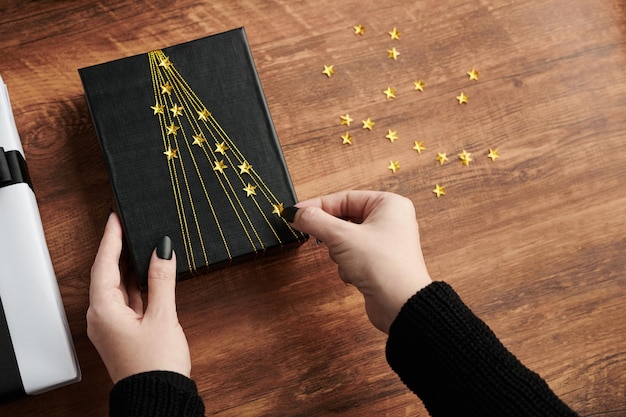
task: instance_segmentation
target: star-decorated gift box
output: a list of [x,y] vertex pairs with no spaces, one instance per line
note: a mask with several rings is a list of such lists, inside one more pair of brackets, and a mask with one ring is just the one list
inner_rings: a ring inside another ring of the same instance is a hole
[[306,236],[295,230],[280,216],[283,208],[294,204],[297,200],[262,90],[243,27],[224,33],[79,70],[128,243],[141,285],[145,287],[150,256],[158,240],[165,235],[171,236],[177,257],[179,279],[297,245],[306,240]]

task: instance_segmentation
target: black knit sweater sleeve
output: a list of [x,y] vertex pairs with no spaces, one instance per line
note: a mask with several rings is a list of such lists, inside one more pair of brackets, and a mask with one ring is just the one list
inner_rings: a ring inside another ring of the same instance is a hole
[[420,397],[431,416],[499,416],[515,417],[528,416],[573,416],[577,415],[556,396],[541,377],[527,368],[511,353],[506,349],[485,323],[475,316],[448,284],[441,282],[434,282],[413,296],[403,307],[390,328],[386,350],[387,360],[392,368],[409,388]]
[[110,417],[141,417],[145,416],[156,417],[164,416],[173,417],[193,417],[204,416],[204,405],[202,399],[199,395],[194,381],[178,373],[165,371],[151,371],[130,376],[117,382],[110,393],[109,410]]

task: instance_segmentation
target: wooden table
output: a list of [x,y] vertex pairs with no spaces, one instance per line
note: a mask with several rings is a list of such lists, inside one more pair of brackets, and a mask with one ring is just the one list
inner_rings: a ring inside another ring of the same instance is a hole
[[[582,415],[626,415],[626,279],[625,274],[626,168],[626,2],[618,0],[555,0],[458,2],[422,1],[142,1],[10,1],[0,6],[0,73],[8,86],[42,216],[44,228],[83,373],[82,382],[49,393],[0,405],[0,416],[105,416],[111,382],[85,331],[90,267],[113,199],[77,69],[244,26],[299,199],[351,188],[386,190],[406,195],[415,203],[427,265],[432,276],[451,283],[467,303],[526,365],[541,374],[560,397]],[[428,415],[418,399],[406,389],[384,360],[385,336],[372,327],[364,314],[361,295],[340,281],[324,247],[312,240],[301,249],[183,282],[178,287],[179,316],[192,350],[193,374],[211,416]],[[456,156],[466,149],[474,160],[464,167]],[[370,117],[377,123],[371,132],[362,129],[361,120]],[[339,116],[348,113],[355,120],[349,128],[341,125]],[[335,74],[329,78],[321,73],[324,65],[334,65]],[[340,137],[350,130],[354,144],[344,146]],[[493,162],[487,158],[489,148],[498,149],[500,158]],[[445,151],[450,161],[440,166],[436,153]],[[422,140],[427,149],[419,155],[411,146]],[[432,191],[439,183],[447,193],[438,199]],[[463,90],[470,102],[460,105],[455,98]],[[465,74],[474,67],[480,72],[478,82]],[[396,98],[387,100],[382,90],[395,88]],[[413,88],[418,78],[427,83],[422,93]],[[393,46],[401,53],[395,61],[386,55]],[[400,138],[392,143],[385,138],[389,128]],[[399,41],[387,35],[395,26],[401,33]],[[353,26],[362,23],[365,35],[354,35]],[[401,168],[394,174],[386,167],[397,160]]]

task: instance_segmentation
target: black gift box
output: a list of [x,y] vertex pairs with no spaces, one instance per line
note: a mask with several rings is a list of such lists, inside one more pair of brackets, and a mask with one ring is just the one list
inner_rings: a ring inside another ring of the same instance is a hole
[[177,256],[179,279],[302,243],[307,238],[280,217],[281,210],[297,201],[262,90],[243,27],[224,33],[79,70],[130,250],[136,267],[140,284],[145,287],[150,256],[158,240],[165,235],[171,236]]

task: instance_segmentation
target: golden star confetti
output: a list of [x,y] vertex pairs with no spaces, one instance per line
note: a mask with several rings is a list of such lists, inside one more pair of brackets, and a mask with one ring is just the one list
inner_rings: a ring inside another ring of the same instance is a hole
[[199,120],[208,121],[208,119],[211,115],[212,114],[205,109],[204,109],[200,111],[197,111]]
[[388,129],[388,133],[385,137],[392,143],[396,140],[399,139],[397,135],[397,131],[389,130]]
[[391,38],[391,40],[399,40],[400,38],[400,30],[399,32],[395,26],[392,30],[393,31],[388,32]]
[[280,203],[276,204],[272,204],[273,209],[272,214],[276,214],[280,217],[282,215],[283,209],[284,211],[283,203]]
[[170,61],[169,57],[165,56],[167,57],[162,58],[159,63],[158,65],[165,68],[167,70],[169,70],[172,65],[171,61]]
[[419,80],[414,82],[414,90],[418,91],[423,92],[426,85],[423,81],[424,80],[419,79]]
[[423,142],[414,141],[414,146],[411,148],[416,151],[417,151],[418,154],[421,154],[422,151],[427,149],[426,148]]
[[487,157],[491,159],[493,163],[496,159],[500,157],[498,153],[498,149],[491,149],[490,147]]
[[390,50],[387,51],[388,57],[390,59],[397,60],[397,58],[400,54],[400,53],[395,47]]
[[166,84],[160,86],[161,88],[161,94],[166,94],[171,95],[171,91],[173,87],[171,85],[168,80],[168,83],[167,81]]
[[395,98],[396,96],[395,97],[396,90],[389,86],[386,90],[383,91],[383,92],[386,96],[387,100]]
[[459,96],[456,97],[457,101],[458,99],[459,104],[468,103],[468,100],[469,96],[465,95],[464,92],[461,92]]
[[475,68],[471,68],[473,69],[466,74],[469,76],[469,80],[478,80],[479,73]]
[[168,109],[173,113],[173,117],[176,117],[182,115],[182,110],[185,108],[181,106],[176,105],[178,104],[173,104],[175,105],[172,108]]
[[359,25],[353,26],[355,36],[356,35],[364,35],[365,27],[361,25],[363,24],[357,24]]
[[390,161],[390,163],[388,167],[387,168],[393,172],[395,174],[398,169],[400,169],[399,161]]
[[215,161],[213,169],[214,171],[218,171],[223,174],[224,173],[224,169],[228,168],[226,164],[225,164],[223,160],[219,160],[221,161]]
[[437,197],[438,198],[443,195],[445,195],[445,187],[438,184],[436,184],[435,189],[432,190],[432,191]]
[[199,135],[194,135],[193,138],[194,140],[192,144],[195,145],[202,147],[202,143],[203,143],[207,140],[201,132]]
[[167,156],[168,161],[169,161],[174,158],[177,158],[177,149],[172,149],[171,146],[168,146],[168,148],[163,154]]
[[252,169],[252,165],[251,165],[246,161],[244,161],[241,165],[237,165],[240,170],[240,174],[242,174],[247,173],[245,174],[250,174],[250,170]]
[[438,153],[436,160],[442,165],[446,162],[448,161],[448,157],[447,157],[445,152],[443,153]]
[[462,153],[458,155],[462,165],[467,166],[469,166],[470,162],[474,159],[471,158],[471,153],[470,153],[463,149]]
[[258,188],[254,185],[251,185],[249,182],[246,187],[242,188],[244,189],[242,190],[246,192],[246,197],[249,197],[253,195],[256,195],[256,193],[255,189]]
[[160,114],[164,114],[164,107],[166,107],[162,104],[156,103],[155,106],[150,106],[151,110],[152,108],[154,112],[154,115]]
[[173,123],[169,126],[166,126],[167,135],[169,136],[170,134],[176,136],[178,128],[179,129],[181,128]]
[[352,145],[352,140],[353,138],[348,131],[345,134],[341,136],[342,142],[342,144],[345,144]]
[[350,126],[350,125],[353,120],[354,119],[350,117],[349,114],[344,114],[346,115],[340,116],[341,121],[341,125],[343,125]]
[[372,130],[375,123],[375,122],[371,120],[372,119],[368,117],[367,119],[362,121],[363,127],[363,129]]
[[330,66],[324,65],[324,70],[321,72],[324,74],[329,78],[334,74],[334,65],[328,65]]
[[217,153],[218,152],[224,155],[226,151],[227,150],[229,149],[225,142],[220,142],[222,143],[216,143],[216,149],[213,151]]

